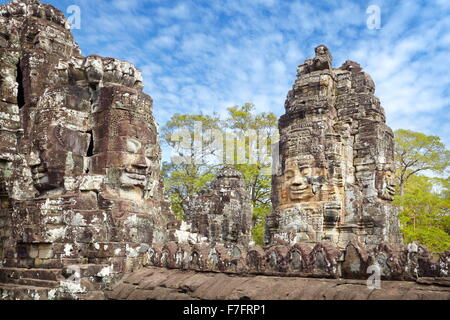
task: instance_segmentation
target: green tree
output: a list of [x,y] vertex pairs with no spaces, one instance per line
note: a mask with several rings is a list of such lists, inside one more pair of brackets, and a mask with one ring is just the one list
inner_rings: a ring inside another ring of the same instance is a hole
[[450,152],[441,141],[440,137],[434,136],[428,136],[422,133],[400,129],[395,132],[395,158],[397,171],[397,175],[400,181],[400,195],[404,195],[405,185],[410,178],[424,171],[428,170],[440,175],[444,174],[450,164]]
[[207,186],[210,181],[215,177],[216,167],[210,162],[210,158],[216,156],[217,151],[211,139],[207,139],[207,132],[213,129],[220,127],[220,118],[215,114],[211,115],[213,116],[200,114],[196,115],[180,114],[175,114],[165,125],[162,129],[161,134],[163,145],[173,148],[175,157],[171,161],[163,163],[162,171],[166,190],[170,196],[172,203],[172,208],[177,217],[182,218],[186,212],[188,202],[194,195]]
[[419,175],[411,175],[404,186],[404,194],[396,197],[394,203],[398,205],[401,209],[400,218],[404,239],[406,243],[417,241],[425,245],[435,252],[444,252],[450,245],[450,216],[449,179],[445,179],[431,178]]
[[[224,123],[224,127],[233,131],[232,137],[236,139],[241,139],[241,144],[236,149],[236,154],[232,165],[243,174],[247,188],[250,194],[253,207],[253,228],[252,232],[254,240],[258,245],[263,245],[264,241],[264,228],[267,214],[271,211],[272,206],[271,201],[271,168],[272,164],[271,153],[271,148],[272,144],[277,142],[278,136],[278,118],[272,113],[256,113],[254,104],[248,103],[242,106],[235,106],[227,109],[228,113],[228,117]],[[239,163],[239,158],[244,158],[244,163]],[[245,136],[245,140],[241,138]]]
[[[277,132],[277,117],[272,113],[257,113],[253,104],[248,103],[242,106],[235,106],[227,109],[228,113],[225,119],[221,120],[216,114],[212,116],[203,115],[175,114],[162,129],[162,139],[165,144],[173,148],[179,161],[165,162],[163,168],[166,189],[171,197],[173,210],[181,219],[188,210],[187,204],[192,197],[200,191],[206,188],[214,177],[218,169],[225,164],[232,166],[242,173],[253,204],[253,231],[254,239],[257,244],[263,245],[265,218],[271,209],[271,159],[269,151],[272,143],[276,142]],[[195,142],[200,138],[202,143]],[[180,145],[179,140],[185,141]]]

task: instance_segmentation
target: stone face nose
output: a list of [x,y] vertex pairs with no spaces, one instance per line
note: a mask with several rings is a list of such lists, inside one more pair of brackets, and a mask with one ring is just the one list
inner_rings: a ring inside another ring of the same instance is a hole
[[307,179],[299,174],[295,174],[292,181],[292,186],[299,187],[301,187],[307,184]]

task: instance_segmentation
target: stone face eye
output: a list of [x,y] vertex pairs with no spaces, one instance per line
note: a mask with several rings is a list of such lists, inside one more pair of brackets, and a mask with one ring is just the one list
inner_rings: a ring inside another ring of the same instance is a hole
[[305,168],[301,168],[300,171],[302,175],[307,176],[311,175],[311,168],[307,167],[303,167]]
[[138,153],[139,149],[141,148],[141,144],[138,140],[132,139],[128,139],[127,142],[127,152],[132,153]]
[[145,157],[146,157],[151,159],[156,157],[155,150],[155,148],[153,146],[149,146],[145,151]]
[[290,180],[291,179],[295,176],[294,172],[291,170],[290,170],[286,172],[286,179]]

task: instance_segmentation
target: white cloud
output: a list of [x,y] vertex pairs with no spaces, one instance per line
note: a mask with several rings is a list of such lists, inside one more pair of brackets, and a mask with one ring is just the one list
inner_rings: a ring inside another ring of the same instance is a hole
[[113,2],[112,0],[112,5],[116,8],[122,11],[126,11],[134,9],[139,6],[140,0],[114,0]]
[[[449,145],[448,119],[450,78],[447,70],[450,63],[450,39],[449,0],[436,0],[427,2],[378,0],[374,2],[345,1],[333,2],[258,0],[245,2],[236,0],[204,1],[116,0],[112,1],[96,0],[94,7],[90,0],[47,0],[62,9],[75,2],[82,7],[83,30],[74,31],[84,54],[95,53],[134,61],[143,71],[147,93],[154,97],[156,117],[162,125],[174,112],[215,111],[223,112],[226,107],[253,101],[259,111],[274,111],[279,117],[284,111],[284,100],[295,79],[298,64],[313,54],[314,46],[323,43],[330,48],[337,66],[348,59],[358,61],[374,79],[377,86],[377,94],[386,110],[389,124],[396,128],[406,128],[441,135]],[[382,17],[382,30],[368,30],[366,9],[371,4],[380,5]]]
[[156,12],[158,18],[161,17],[168,18],[185,19],[189,18],[190,12],[188,5],[185,3],[180,3],[173,7],[160,7]]

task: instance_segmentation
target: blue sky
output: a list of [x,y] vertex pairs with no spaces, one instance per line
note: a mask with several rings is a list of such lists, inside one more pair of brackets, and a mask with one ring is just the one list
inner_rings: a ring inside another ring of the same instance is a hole
[[[441,136],[450,147],[450,75],[450,0],[416,1],[292,1],[260,0],[244,1],[232,0],[210,1],[145,0],[43,0],[66,12],[69,5],[78,5],[81,9],[81,30],[74,30],[75,38],[84,55],[96,54],[132,61],[143,71],[146,92],[154,98],[154,112],[161,126],[176,112],[223,112],[227,107],[253,101],[259,111],[271,111],[280,117],[284,112],[284,100],[295,79],[297,65],[313,55],[314,46],[325,44],[330,48],[336,68],[348,59],[359,62],[374,79],[377,86],[377,92],[387,113],[388,123],[393,129],[404,128]],[[365,10],[371,5],[377,5],[381,10],[381,30],[368,30],[366,22],[369,16]]]

